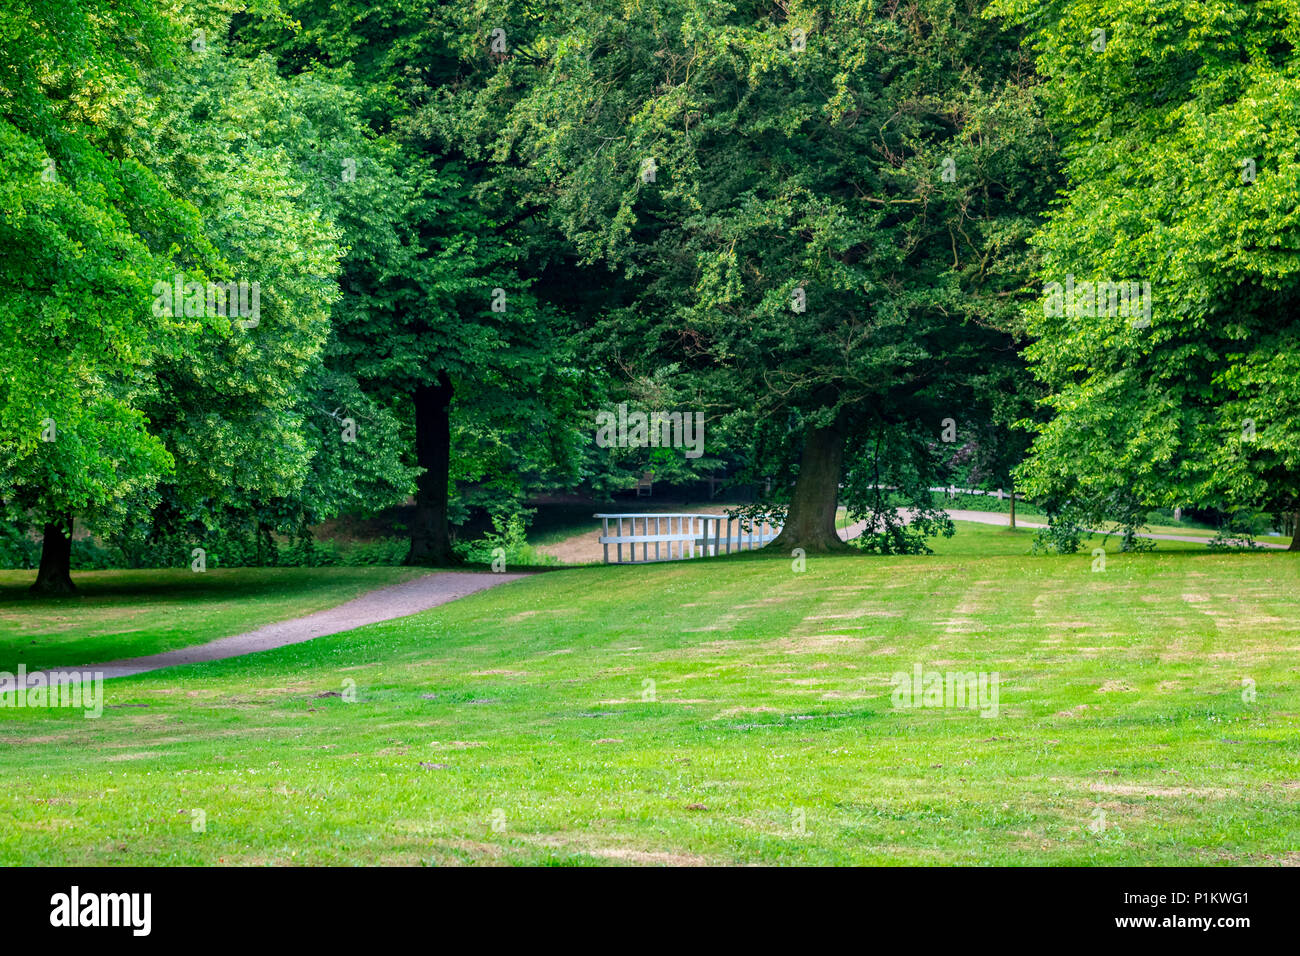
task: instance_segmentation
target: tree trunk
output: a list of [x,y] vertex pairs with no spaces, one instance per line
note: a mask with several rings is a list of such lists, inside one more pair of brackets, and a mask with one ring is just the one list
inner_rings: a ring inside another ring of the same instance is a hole
[[1291,520],[1291,542],[1287,550],[1294,552],[1300,551],[1300,508],[1298,508],[1292,513]]
[[76,589],[70,577],[70,564],[73,523],[73,515],[68,514],[58,516],[44,525],[42,552],[37,577],[30,589],[31,594],[46,596],[66,595],[75,593]]
[[450,451],[450,418],[449,407],[454,390],[449,377],[445,372],[439,372],[437,385],[418,386],[414,394],[417,464],[424,470],[417,480],[416,502],[410,549],[405,560],[406,565],[450,565],[462,563],[451,547],[448,517],[448,494]]
[[1016,497],[1014,487],[1014,485],[1011,486],[1009,520],[1009,527],[1014,530],[1016,526]]
[[846,436],[841,421],[824,428],[809,428],[806,433],[798,475],[783,529],[768,547],[788,552],[801,547],[807,553],[849,552],[854,549],[839,537],[836,527],[836,512]]

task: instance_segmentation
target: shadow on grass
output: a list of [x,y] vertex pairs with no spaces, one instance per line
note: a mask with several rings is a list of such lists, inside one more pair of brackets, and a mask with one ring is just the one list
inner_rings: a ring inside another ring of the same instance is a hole
[[[100,600],[154,598],[173,600],[224,600],[236,596],[249,596],[278,592],[289,579],[300,588],[303,568],[254,568],[214,569],[201,573],[175,568],[72,572],[77,593],[59,597],[32,596],[28,590],[36,571],[0,572],[4,579],[0,584],[0,604],[21,603],[24,607],[57,609],[84,599]],[[329,569],[312,569],[323,572]]]

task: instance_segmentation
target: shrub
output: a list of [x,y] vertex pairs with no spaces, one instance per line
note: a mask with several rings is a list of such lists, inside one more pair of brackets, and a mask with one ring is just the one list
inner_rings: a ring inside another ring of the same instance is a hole
[[491,518],[494,530],[486,533],[478,540],[457,543],[453,546],[455,551],[466,559],[469,563],[490,565],[497,557],[504,557],[506,566],[530,566],[551,565],[559,562],[552,556],[539,553],[526,541],[526,530],[523,516],[516,514],[508,516],[497,514]]

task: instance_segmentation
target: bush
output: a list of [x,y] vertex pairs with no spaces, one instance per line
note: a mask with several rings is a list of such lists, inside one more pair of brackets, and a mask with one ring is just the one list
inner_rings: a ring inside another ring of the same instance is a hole
[[1256,537],[1268,533],[1272,525],[1272,516],[1252,509],[1246,509],[1226,515],[1214,538],[1208,542],[1207,547],[1212,550],[1218,551],[1259,549],[1260,545],[1255,541]]
[[518,514],[509,515],[497,514],[492,517],[493,531],[485,533],[482,538],[472,541],[455,543],[452,548],[470,563],[490,565],[496,560],[504,559],[505,567],[553,565],[559,563],[553,556],[542,554],[527,543],[524,517]]
[[[208,568],[259,567],[396,566],[403,562],[409,545],[404,539],[392,538],[343,546],[331,540],[318,540],[305,536],[283,541],[262,539],[260,550],[255,537],[239,530],[219,529],[204,533],[170,535],[154,539],[116,538],[106,542],[91,537],[75,538],[71,550],[72,571],[154,568],[183,568],[191,565],[194,548],[202,548]],[[38,567],[42,544],[18,524],[0,524],[0,570],[32,570]],[[514,564],[541,563],[542,558],[515,550],[511,559]]]
[[18,525],[0,524],[0,569],[24,570],[37,568],[41,546],[39,541],[35,541]]
[[72,570],[106,570],[123,566],[123,556],[119,548],[105,547],[92,538],[79,538],[72,541],[70,562]]
[[393,538],[364,543],[357,543],[341,552],[342,564],[348,566],[396,566],[402,564],[409,549],[409,542],[404,539]]

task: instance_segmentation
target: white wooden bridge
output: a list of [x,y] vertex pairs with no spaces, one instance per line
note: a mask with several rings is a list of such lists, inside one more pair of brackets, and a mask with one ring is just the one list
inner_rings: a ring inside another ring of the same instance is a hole
[[[724,554],[763,547],[779,534],[781,527],[767,522],[748,521],[723,515],[699,514],[631,514],[595,514],[603,523],[603,532],[599,539],[603,549],[605,563],[623,564],[686,559]],[[611,561],[611,544],[616,551]],[[639,544],[641,551],[639,558],[636,552]]]

